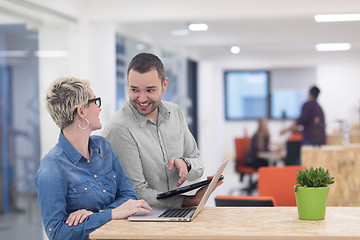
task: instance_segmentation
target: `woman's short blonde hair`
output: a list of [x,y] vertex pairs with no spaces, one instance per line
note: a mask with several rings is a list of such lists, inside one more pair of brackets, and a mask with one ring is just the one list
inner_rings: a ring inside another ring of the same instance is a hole
[[59,128],[62,129],[74,122],[77,107],[83,107],[87,105],[90,96],[88,90],[90,85],[89,81],[85,80],[81,80],[74,77],[60,77],[53,82],[47,91],[46,98],[46,107],[52,118]]

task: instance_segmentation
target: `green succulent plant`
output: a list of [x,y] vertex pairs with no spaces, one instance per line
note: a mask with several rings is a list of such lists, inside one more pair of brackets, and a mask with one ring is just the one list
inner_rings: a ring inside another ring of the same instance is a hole
[[326,171],[322,168],[320,167],[315,169],[312,167],[309,169],[299,169],[299,173],[296,173],[296,178],[297,182],[296,183],[300,184],[301,187],[326,187],[326,186],[334,183],[334,177],[330,177],[329,171],[327,169]]

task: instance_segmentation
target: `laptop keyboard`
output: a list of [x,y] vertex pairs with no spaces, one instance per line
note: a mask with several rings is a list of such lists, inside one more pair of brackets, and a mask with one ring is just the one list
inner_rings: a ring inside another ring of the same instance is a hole
[[170,217],[185,217],[188,213],[192,211],[194,209],[167,209],[166,211],[162,213],[159,217],[169,218]]

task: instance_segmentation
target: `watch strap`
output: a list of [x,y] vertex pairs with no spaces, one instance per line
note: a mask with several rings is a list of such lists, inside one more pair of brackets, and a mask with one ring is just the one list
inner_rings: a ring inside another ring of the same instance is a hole
[[191,164],[190,160],[186,157],[181,157],[181,160],[182,158],[187,165],[187,167],[188,173],[191,169]]

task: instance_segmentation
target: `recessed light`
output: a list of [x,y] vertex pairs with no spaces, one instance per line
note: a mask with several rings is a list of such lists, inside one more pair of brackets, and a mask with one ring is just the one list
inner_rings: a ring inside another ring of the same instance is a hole
[[136,45],[136,49],[139,51],[144,51],[146,48],[145,44],[141,43],[137,43]]
[[189,30],[194,31],[207,31],[208,29],[208,25],[206,24],[190,24],[189,26]]
[[173,30],[171,33],[172,36],[186,36],[190,34],[190,31],[187,29],[176,29],[178,30]]
[[68,56],[68,52],[67,51],[59,50],[40,50],[35,52],[35,56],[39,57],[40,58],[55,58],[66,57]]
[[317,44],[315,47],[317,51],[346,51],[352,48],[350,43],[320,43],[322,44]]
[[316,22],[334,22],[351,21],[360,21],[360,14],[323,14],[321,15],[315,15],[314,19],[315,19]]
[[27,57],[28,55],[28,51],[18,50],[6,50],[4,51],[0,51],[0,57]]
[[236,54],[240,53],[240,47],[236,46],[232,46],[231,48],[231,52],[234,54]]

